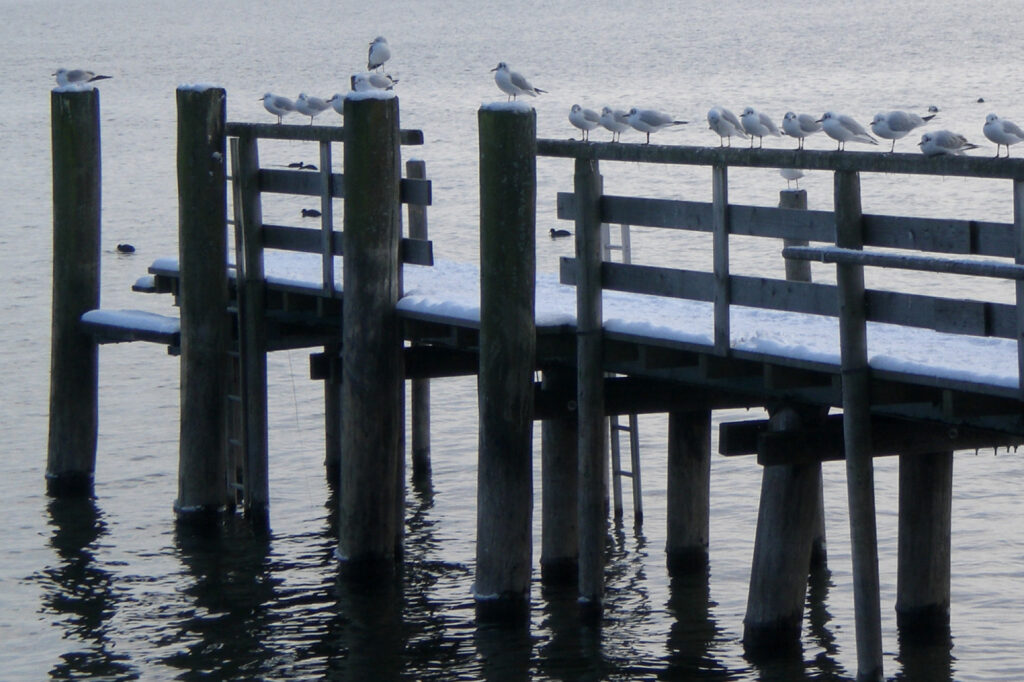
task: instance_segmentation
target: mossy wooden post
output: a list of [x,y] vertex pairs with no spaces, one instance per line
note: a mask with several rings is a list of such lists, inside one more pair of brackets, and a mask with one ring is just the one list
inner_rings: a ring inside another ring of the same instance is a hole
[[[850,523],[858,670],[858,681],[881,680],[883,676],[878,557],[871,435],[870,391],[866,323],[866,308],[863,265],[837,264],[837,287],[840,305],[840,327],[843,423]],[[864,244],[859,175],[851,171],[836,171],[834,178],[834,203],[836,226],[836,245],[841,248],[860,249]]]
[[534,404],[535,329],[536,113],[531,107],[484,107],[478,111],[480,172],[480,280],[479,449],[477,508],[477,539],[475,593],[479,616],[527,619],[532,561],[532,436]]
[[224,89],[180,87],[177,91],[177,167],[179,198],[179,242],[181,342],[181,401],[178,496],[175,507],[180,522],[205,522],[224,508],[228,500],[226,431],[227,353],[230,331],[227,309],[227,217],[225,155],[225,123],[226,95]]
[[950,565],[953,455],[952,451],[899,456],[899,522],[896,615],[901,640],[928,641],[947,641],[949,636],[949,621],[951,569]]
[[[421,481],[428,479],[430,474],[430,379],[412,379],[411,384],[411,449],[412,475],[414,480]],[[407,208],[408,216],[408,233],[410,238],[424,240],[428,239],[428,226],[425,206],[410,203]],[[411,159],[406,162],[406,177],[414,179],[426,179],[426,173],[424,160]]]
[[401,235],[399,120],[398,98],[391,96],[345,99],[344,163],[345,175],[343,310],[342,446],[339,555],[350,575],[369,578],[394,574],[402,551],[404,486],[400,485],[403,468],[404,420],[404,373],[401,332],[396,312],[400,291],[399,247]]
[[[781,651],[800,652],[800,636],[814,536],[817,528],[821,489],[820,463],[766,466],[763,470],[759,510],[744,626],[743,644],[748,656],[755,658],[778,656]],[[770,428],[774,431],[797,431],[816,421],[816,414],[787,407],[772,410]]]
[[574,187],[577,205],[575,226],[577,277],[577,385],[579,484],[579,595],[585,618],[598,618],[603,610],[604,578],[604,557],[607,533],[606,435],[604,405],[603,335],[601,210],[600,206],[602,182],[597,159],[577,158],[575,162]]
[[[578,473],[576,413],[570,409],[569,414],[542,421],[542,546],[540,562],[543,582],[551,584],[573,584],[578,578],[578,548],[577,487]],[[550,365],[544,368],[542,383],[545,390],[569,396],[575,402],[575,368]]]
[[101,172],[99,106],[99,91],[91,88],[79,90],[53,90],[51,96],[53,211],[53,257],[50,394],[48,452],[46,475],[48,494],[56,496],[87,496],[92,494],[97,442],[98,408],[98,347],[93,337],[82,330],[79,321],[82,314],[100,305]]
[[710,524],[711,410],[699,410],[690,412],[674,412],[668,414],[668,464],[667,475],[666,558],[669,571],[674,574],[698,573],[707,571]]

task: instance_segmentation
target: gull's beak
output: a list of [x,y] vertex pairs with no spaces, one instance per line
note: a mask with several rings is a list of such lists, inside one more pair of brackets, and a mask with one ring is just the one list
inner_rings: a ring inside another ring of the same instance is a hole
[[499,66],[498,68],[497,66],[493,68],[489,71],[493,72],[497,70],[498,70]]

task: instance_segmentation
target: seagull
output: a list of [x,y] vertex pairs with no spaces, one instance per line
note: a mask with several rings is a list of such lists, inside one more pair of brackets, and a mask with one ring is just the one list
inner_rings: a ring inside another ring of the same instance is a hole
[[377,73],[368,72],[353,75],[350,80],[352,90],[359,92],[375,90],[392,90],[398,82],[389,75]]
[[999,158],[1000,146],[1006,146],[1007,150],[1007,159],[1009,156],[1009,146],[1024,141],[1024,131],[1016,124],[1008,120],[1002,119],[994,113],[990,113],[986,118],[986,121],[983,127],[983,132],[986,138],[997,144],[997,152],[996,157]]
[[283,116],[295,111],[295,105],[289,98],[282,96],[273,94],[268,92],[261,98],[266,110],[278,118],[278,125],[282,122]]
[[372,71],[380,67],[391,58],[391,53],[388,42],[384,37],[378,36],[369,44],[367,69]]
[[532,86],[526,78],[517,72],[511,71],[505,62],[501,62],[491,71],[495,73],[495,81],[498,87],[509,96],[509,100],[515,99],[517,95],[526,94],[535,97],[541,93],[548,92]]
[[822,130],[822,124],[812,116],[807,114],[797,114],[789,110],[785,115],[782,123],[783,131],[788,135],[798,139],[798,149],[804,149],[804,139],[809,136]]
[[628,113],[622,110],[614,110],[607,106],[602,109],[599,121],[601,126],[612,132],[612,142],[618,141],[622,131],[629,129],[628,117]]
[[674,120],[671,116],[655,110],[649,109],[639,109],[633,106],[628,113],[628,124],[638,131],[646,133],[647,137],[646,143],[649,144],[650,140],[650,134],[671,126],[687,124],[689,121],[681,120]]
[[729,146],[731,146],[731,136],[738,136],[746,139],[747,135],[744,131],[740,121],[733,112],[723,107],[715,106],[708,111],[707,118],[710,129],[717,133],[720,137],[720,146],[725,146],[723,141],[729,138]]
[[106,75],[100,75],[88,70],[59,68],[51,75],[55,76],[57,84],[62,87],[68,85],[92,82],[104,79],[109,79],[113,77]]
[[600,115],[596,112],[590,109],[584,109],[578,104],[573,104],[568,117],[571,124],[582,131],[582,140],[589,140],[589,131],[597,127],[600,123]]
[[845,142],[852,141],[878,145],[877,140],[872,136],[858,123],[852,117],[835,113],[830,111],[825,113],[819,121],[823,126],[825,133],[837,141],[837,151],[845,150]]
[[315,117],[331,106],[328,102],[319,97],[309,96],[305,93],[300,93],[296,101],[294,102],[295,110],[302,114],[310,117],[310,125]]
[[873,132],[880,137],[892,140],[891,152],[894,151],[895,141],[904,137],[917,128],[934,118],[935,114],[922,117],[916,114],[903,111],[895,110],[888,112],[880,112],[876,114],[870,125]]
[[761,146],[763,147],[763,136],[768,135],[777,136],[781,136],[779,130],[767,115],[757,111],[751,107],[745,108],[740,117],[741,123],[745,132],[751,136],[751,149],[753,146],[753,138],[757,137]]
[[791,188],[791,182],[796,181],[796,188],[799,189],[799,178],[804,177],[805,174],[803,170],[792,168],[779,168],[779,173],[783,178],[787,180],[787,188]]
[[968,142],[964,136],[947,130],[939,130],[923,134],[919,145],[923,154],[927,156],[960,155],[971,149],[976,149],[977,145]]
[[335,93],[331,98],[327,100],[327,101],[336,112],[340,115],[344,116],[344,104],[345,98],[343,94],[339,93]]

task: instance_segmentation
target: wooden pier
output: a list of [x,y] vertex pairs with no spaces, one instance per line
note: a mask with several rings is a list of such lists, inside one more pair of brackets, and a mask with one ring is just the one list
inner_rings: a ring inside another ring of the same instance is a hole
[[[181,320],[89,309],[81,281],[69,279],[55,253],[53,379],[48,482],[53,495],[90,491],[95,457],[95,374],[77,368],[95,366],[95,343],[142,340],[164,343],[181,354],[182,412],[178,520],[198,523],[240,506],[259,528],[270,523],[267,474],[266,353],[285,348],[313,348],[311,374],[325,383],[328,472],[340,481],[339,556],[345,569],[361,577],[388,574],[401,562],[404,494],[404,381],[478,374],[480,421],[476,597],[479,617],[525,618],[532,569],[532,432],[534,420],[544,421],[542,578],[577,581],[584,615],[601,614],[607,534],[607,415],[653,412],[669,413],[667,563],[671,571],[706,571],[710,510],[709,480],[711,411],[724,408],[766,407],[771,419],[722,423],[718,450],[725,456],[754,455],[765,470],[743,642],[751,656],[768,655],[799,642],[808,570],[824,557],[820,462],[841,457],[847,462],[859,680],[882,679],[882,641],[872,460],[878,455],[900,456],[899,579],[896,608],[901,633],[949,633],[949,556],[953,450],[1024,443],[1024,160],[867,153],[680,147],[536,139],[533,109],[519,106],[484,107],[480,112],[481,240],[477,307],[462,314],[403,302],[404,263],[423,266],[422,281],[445,277],[423,230],[431,186],[418,163],[401,178],[401,145],[422,144],[421,133],[399,130],[397,98],[346,100],[345,127],[233,124],[224,120],[224,90],[179,90],[180,257],[155,262],[140,289],[174,294]],[[860,205],[861,172],[1009,179],[1015,214],[1005,223],[867,215]],[[67,230],[99,232],[99,224],[58,204],[79,199],[66,183],[98,195],[98,151],[90,153],[94,91],[54,92],[55,249],[63,248]],[[559,288],[571,290],[570,304],[557,321],[538,316],[540,278],[535,274],[536,164],[551,156],[574,159],[573,192],[558,195],[558,217],[575,222],[576,256],[562,261]],[[882,325],[949,344],[986,338],[1004,339],[1010,350],[1003,380],[944,367],[873,366],[868,331]],[[711,233],[715,249],[710,272],[602,261],[601,226],[609,223]],[[834,173],[834,210],[809,211],[802,191],[784,193],[779,208],[729,203],[729,169],[742,167],[793,167]],[[709,171],[711,202],[605,195],[600,165],[619,162],[701,166]],[[864,285],[865,266],[1014,279],[1017,303],[870,290]],[[743,317],[752,311],[819,323],[834,336],[833,359],[741,343],[735,330],[768,317]],[[728,243],[736,235],[764,238],[788,260],[786,280],[731,274]],[[321,198],[321,229],[268,225],[262,221],[261,195],[282,192]],[[261,168],[258,149],[262,139],[305,140],[320,147],[318,172]],[[606,321],[615,296],[659,297],[663,325],[613,325]],[[422,382],[413,399],[415,468],[429,471],[428,406]],[[306,283],[274,276],[274,263],[286,251],[309,253],[319,266]],[[836,285],[810,282],[807,260],[836,264]],[[332,171],[332,145],[344,144],[344,175]],[[344,231],[335,230],[332,205],[344,200]],[[409,210],[411,237],[402,237],[403,203]],[[93,396],[65,395],[67,382]],[[343,286],[337,287],[337,256],[342,258]],[[98,274],[98,255],[82,269]],[[443,282],[428,295],[444,300]]]

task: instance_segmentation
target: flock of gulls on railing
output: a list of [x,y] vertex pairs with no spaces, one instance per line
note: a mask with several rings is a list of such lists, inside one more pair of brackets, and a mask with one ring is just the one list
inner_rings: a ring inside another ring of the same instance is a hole
[[[707,112],[708,127],[720,136],[720,146],[730,145],[733,137],[748,139],[753,149],[755,137],[760,148],[765,137],[791,136],[797,139],[797,149],[803,149],[805,138],[822,131],[837,142],[837,151],[843,151],[847,142],[877,145],[879,137],[891,141],[890,151],[894,151],[896,142],[933,119],[937,109],[924,116],[900,110],[877,113],[869,125],[874,136],[851,116],[830,111],[819,117],[789,111],[783,118],[781,132],[769,116],[751,107],[745,108],[739,117],[725,107],[715,106]],[[589,140],[589,133],[600,126],[610,132],[612,142],[619,141],[622,132],[631,129],[644,133],[649,144],[651,134],[667,128],[689,123],[654,109],[632,108],[627,111],[606,106],[599,112],[574,104],[567,115],[571,124],[580,130],[583,142]],[[310,125],[318,115],[330,107],[343,114],[344,95],[338,93],[327,99],[301,93],[295,100],[268,92],[261,98],[266,109],[281,123],[284,116],[294,112],[310,117]],[[390,47],[385,37],[379,36],[368,45],[367,72],[351,76],[352,91],[391,90],[398,81],[380,70],[391,57]],[[978,147],[961,134],[944,129],[924,132],[918,145],[925,156],[958,155]],[[996,158],[1004,145],[1009,158],[1009,147],[1024,140],[1024,131],[1015,123],[990,112],[981,130],[986,138],[997,145]],[[501,62],[492,70],[497,87],[512,100],[521,95],[537,96],[545,91],[533,86],[526,77]],[[54,75],[61,86],[89,83],[110,77],[79,69],[59,69]]]

